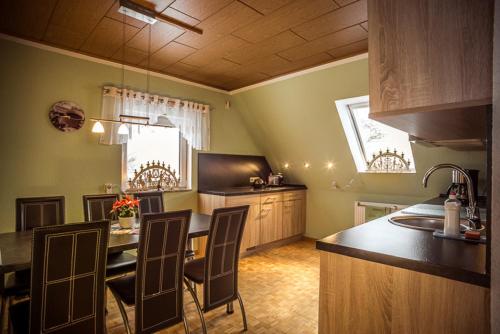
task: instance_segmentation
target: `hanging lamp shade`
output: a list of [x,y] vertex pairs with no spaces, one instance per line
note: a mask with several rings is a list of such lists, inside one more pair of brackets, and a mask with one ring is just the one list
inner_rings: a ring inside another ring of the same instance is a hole
[[98,122],[95,122],[92,128],[92,132],[95,133],[101,133],[101,134],[105,132],[105,130],[101,122],[100,121],[96,121]]
[[122,123],[119,127],[118,130],[118,134],[123,135],[128,135],[129,133],[129,131],[127,125]]

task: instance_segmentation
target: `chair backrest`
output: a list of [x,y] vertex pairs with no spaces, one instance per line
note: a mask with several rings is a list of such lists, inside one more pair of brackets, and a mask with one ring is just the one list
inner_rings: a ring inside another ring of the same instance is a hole
[[36,227],[48,226],[64,224],[64,214],[65,198],[62,196],[57,196],[55,197],[43,197],[21,198],[16,198],[16,231],[25,231],[30,230]]
[[206,248],[205,261],[204,284],[203,292],[204,296],[203,308],[205,312],[237,299],[238,287],[238,269],[239,253],[242,236],[248,213],[249,205],[243,206],[215,209],[213,212]]
[[139,215],[147,214],[152,213],[159,213],[164,212],[163,199],[163,193],[160,191],[155,191],[153,192],[144,192],[134,193],[134,198],[139,200]]
[[178,323],[183,320],[183,292],[184,258],[191,217],[191,210],[168,212],[153,214],[144,214],[141,220],[138,254],[136,276],[135,333],[151,333]]
[[94,223],[72,224],[34,228],[33,235],[31,279],[30,333],[105,333],[105,271],[110,225],[108,220]]
[[111,213],[113,203],[119,199],[119,194],[101,194],[97,195],[83,195],[84,217],[85,221],[97,221],[110,219],[113,220],[117,219],[115,214]]

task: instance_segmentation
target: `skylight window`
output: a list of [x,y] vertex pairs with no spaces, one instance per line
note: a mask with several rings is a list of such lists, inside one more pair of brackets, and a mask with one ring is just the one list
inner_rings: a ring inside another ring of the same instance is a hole
[[415,164],[408,134],[402,131],[373,120],[368,117],[369,113],[369,105],[368,96],[359,97],[336,101],[337,108],[349,145],[358,172],[393,173],[415,173]]

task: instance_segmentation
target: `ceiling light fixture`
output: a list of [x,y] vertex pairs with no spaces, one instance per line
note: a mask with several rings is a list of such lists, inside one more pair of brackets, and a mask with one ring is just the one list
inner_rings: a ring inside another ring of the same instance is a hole
[[128,16],[150,24],[154,24],[158,21],[160,21],[180,27],[180,28],[188,30],[198,34],[203,34],[203,30],[197,27],[188,24],[175,18],[156,12],[154,9],[146,7],[143,5],[130,0],[120,0],[120,6],[118,10],[121,13]]
[[151,10],[147,8],[134,3],[130,1],[126,1],[120,0],[120,6],[118,10],[119,13],[126,15],[130,17],[144,22],[150,24],[154,24],[158,21],[155,18],[156,12]]
[[[129,135],[129,128],[127,124],[132,125],[159,126],[158,127],[170,128],[175,127],[171,124],[149,124],[149,117],[145,117],[121,114],[118,120],[114,119],[92,118],[89,120],[95,122],[91,132],[103,134],[105,131],[104,127],[101,123],[121,124],[118,128],[118,134],[123,135]],[[121,112],[124,112],[125,88],[125,65],[124,61],[125,57],[125,23],[126,17],[125,15],[140,19],[138,14],[145,15],[149,12],[140,12],[141,7],[130,1],[120,1],[120,4],[126,3],[132,7],[126,10],[121,7],[118,11],[123,14],[122,29],[122,44],[122,68],[120,108]],[[147,28],[149,29],[148,50],[148,61],[146,79],[147,77],[147,84],[146,95],[149,99],[149,87],[150,75],[149,71],[151,54],[151,25]],[[147,107],[147,112],[149,116],[149,100]],[[154,24],[153,20],[147,23]],[[142,20],[142,21],[146,22],[148,21]]]
[[[181,27],[202,34],[202,29],[192,27],[185,23],[155,12],[154,10],[143,6],[129,0],[120,0],[120,7],[117,12],[124,14],[122,17],[122,60],[121,95],[121,104],[120,109],[123,114],[125,107],[124,103],[125,97],[125,64],[124,62],[126,37],[125,35],[126,17],[128,16],[140,20],[149,24],[148,29],[148,42],[146,84],[146,97],[150,100],[150,69],[151,47],[152,40],[151,39],[152,30],[151,25],[157,22],[156,18],[162,21],[177,25]],[[118,120],[113,119],[91,118],[90,120],[95,122],[92,128],[93,133],[103,134],[105,130],[102,123],[120,124],[117,133],[121,135],[129,135],[129,128],[127,124],[131,125],[154,126],[169,128],[175,127],[171,124],[149,124],[150,118],[130,115],[121,114]],[[147,113],[149,116],[149,105],[151,101],[147,101]]]

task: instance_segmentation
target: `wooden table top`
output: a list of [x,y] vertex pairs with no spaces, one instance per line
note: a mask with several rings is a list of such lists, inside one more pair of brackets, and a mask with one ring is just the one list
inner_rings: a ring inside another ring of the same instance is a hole
[[[32,231],[26,231],[24,232],[12,232],[0,234],[0,274],[31,268],[31,251]],[[138,248],[139,234],[110,234],[108,248],[108,253],[113,253],[128,250],[132,250]],[[211,218],[211,215],[192,213],[188,237],[193,238],[208,235]]]

